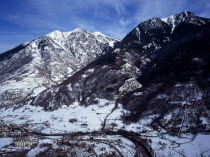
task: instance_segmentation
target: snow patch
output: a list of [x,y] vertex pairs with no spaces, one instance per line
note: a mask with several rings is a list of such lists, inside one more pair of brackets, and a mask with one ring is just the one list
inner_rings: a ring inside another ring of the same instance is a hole
[[138,27],[134,28],[136,29],[136,34],[138,38],[139,42],[138,40],[139,44],[141,43],[140,40],[141,40],[140,37],[140,31]]
[[0,138],[0,149],[6,146],[11,144],[13,140],[12,138]]

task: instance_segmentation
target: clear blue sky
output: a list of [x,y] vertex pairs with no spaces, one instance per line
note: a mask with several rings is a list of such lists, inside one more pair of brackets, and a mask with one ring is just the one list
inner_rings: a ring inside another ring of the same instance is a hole
[[54,30],[66,31],[70,31],[76,28],[81,28],[92,32],[99,31],[109,36],[117,38],[122,38],[137,25],[141,22],[154,17],[166,17],[179,12],[186,11],[191,11],[200,16],[206,17],[210,17],[210,0],[1,0],[0,7],[0,53],[1,53],[16,46],[21,43],[33,40]]

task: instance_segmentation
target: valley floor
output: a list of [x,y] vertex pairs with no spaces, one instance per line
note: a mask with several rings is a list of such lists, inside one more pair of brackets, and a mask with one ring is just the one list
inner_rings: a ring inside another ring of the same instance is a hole
[[[196,135],[188,134],[183,134],[179,137],[171,136],[167,134],[164,130],[156,131],[152,130],[148,125],[153,117],[152,116],[135,123],[125,125],[122,121],[121,116],[129,111],[124,110],[120,104],[116,106],[115,102],[100,99],[99,104],[86,107],[81,106],[77,103],[69,107],[65,106],[55,111],[49,112],[44,111],[41,107],[37,107],[28,105],[17,108],[4,108],[0,110],[0,120],[7,124],[14,124],[22,127],[26,131],[36,137],[37,141],[37,145],[27,151],[28,156],[36,156],[41,154],[60,150],[60,153],[65,152],[70,145],[72,149],[69,153],[83,153],[79,156],[99,156],[104,153],[109,154],[113,153],[113,156],[122,156],[131,157],[139,153],[145,152],[143,145],[149,153],[158,157],[169,156],[177,157],[182,156],[190,157],[195,156],[201,156],[201,154],[208,157],[210,154],[210,135],[204,135],[200,134]],[[14,145],[14,139],[8,138],[0,138],[1,147],[1,149],[10,148],[12,141]],[[140,141],[141,145],[139,145],[133,140],[133,136]],[[126,137],[121,133],[126,133]],[[150,147],[154,150],[152,151],[148,148]]]

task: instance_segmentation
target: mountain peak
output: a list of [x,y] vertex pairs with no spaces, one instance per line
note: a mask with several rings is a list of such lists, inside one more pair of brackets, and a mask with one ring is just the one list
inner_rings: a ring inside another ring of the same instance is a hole
[[64,37],[64,33],[58,30],[54,30],[56,31],[53,31],[49,33],[46,35],[44,35],[52,38],[59,38]]
[[68,32],[62,32],[58,30],[53,31],[49,33],[46,35],[44,35],[52,38],[66,38],[72,33],[87,33],[91,34],[95,36],[97,36],[108,37],[100,32],[92,32],[94,33],[81,29],[82,28],[77,28],[73,30]]
[[188,11],[189,12],[183,12],[170,16],[166,18],[161,18],[162,22],[163,21],[172,27],[171,33],[173,33],[173,32],[177,25],[178,26],[180,23],[185,22],[190,23],[196,25],[198,25],[205,24],[205,23],[202,19],[198,17],[193,13]]
[[171,16],[194,16],[196,15],[192,12],[188,11],[184,11],[173,15]]
[[82,32],[87,31],[80,28],[77,28],[72,31],[70,32]]
[[184,11],[186,12],[181,12],[170,16],[165,18],[161,18],[161,20],[167,23],[168,19],[175,18],[175,17],[178,18],[178,17],[181,18],[185,18],[191,16],[195,16],[195,14],[193,12],[187,11],[188,12]]
[[200,25],[205,24],[204,20],[202,20],[204,19],[197,16],[192,12],[188,11],[186,11],[184,12],[178,13],[174,15],[172,15],[166,18],[161,18],[162,21],[166,23],[172,27],[171,32],[172,34],[174,30],[179,24],[180,24],[184,22],[189,23],[195,25]]
[[58,30],[53,31],[44,36],[47,36],[53,38],[67,38],[71,33],[76,32],[76,33],[81,32],[85,32],[85,30],[78,28],[77,28],[73,30],[68,32],[62,32]]
[[99,36],[97,35],[102,36],[106,36],[100,32],[93,32],[94,35]]

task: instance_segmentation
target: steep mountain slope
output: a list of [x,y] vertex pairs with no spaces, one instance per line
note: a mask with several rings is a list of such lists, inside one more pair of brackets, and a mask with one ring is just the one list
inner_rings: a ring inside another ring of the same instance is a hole
[[[138,122],[141,119],[155,114],[155,117],[151,118],[151,122],[149,125],[158,130],[164,129],[171,133],[179,134],[183,132],[191,132],[195,133],[198,132],[209,131],[210,127],[209,122],[210,118],[209,111],[209,89],[210,67],[209,63],[210,51],[210,33],[209,29],[210,25],[210,20],[199,18],[188,12],[189,17],[183,16],[184,20],[178,20],[172,28],[173,31],[168,45],[163,48],[161,48],[150,58],[150,62],[145,66],[141,68],[141,73],[138,77],[138,81],[144,85],[142,88],[127,94],[120,100],[124,105],[125,108],[131,111],[131,115],[124,117],[126,121]],[[177,16],[173,17],[169,17],[167,21],[168,22],[172,19],[176,19]],[[139,65],[137,62],[137,66],[141,66]]]
[[55,31],[28,43],[25,43],[15,48],[0,55],[0,87],[0,106],[17,105],[25,102],[32,97],[37,95],[42,91],[48,88],[61,82],[72,75],[76,72],[95,59],[112,47],[117,40],[110,38],[102,34],[97,32],[93,33],[80,29],[76,29],[70,32],[65,32]]
[[78,72],[60,84],[41,93],[31,102],[31,105],[43,106],[45,110],[56,110],[64,105],[68,106],[77,103],[81,105],[87,106],[99,103],[102,98],[108,101],[116,101],[116,105],[113,110],[117,108],[117,102],[123,104],[124,108],[131,112],[128,114],[124,114],[122,118],[125,123],[135,122],[136,123],[143,118],[152,117],[147,125],[153,127],[153,129],[165,129],[169,132],[173,133],[203,131],[208,131],[210,118],[209,113],[209,63],[208,64],[210,45],[209,41],[210,37],[209,25],[210,27],[210,20],[196,16],[190,12],[184,12],[164,19],[154,18],[142,23],[129,33],[115,49],[107,53]]

